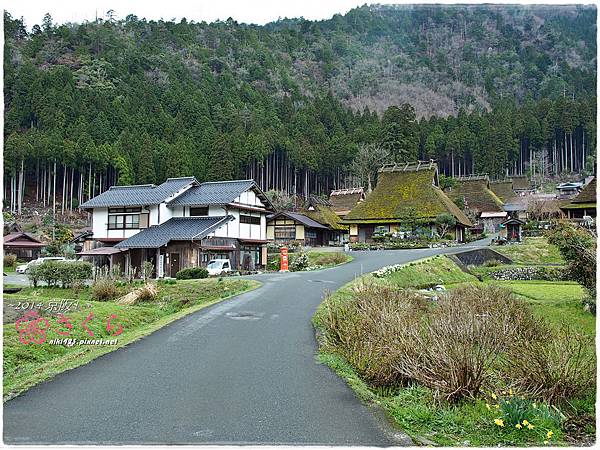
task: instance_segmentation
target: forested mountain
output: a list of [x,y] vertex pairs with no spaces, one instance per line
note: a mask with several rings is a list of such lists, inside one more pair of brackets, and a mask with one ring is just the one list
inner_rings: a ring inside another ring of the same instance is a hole
[[596,151],[596,7],[566,6],[435,6],[364,6],[322,22],[288,18],[262,26],[239,24],[232,20],[210,23],[149,21],[131,15],[119,20],[111,10],[99,20],[80,24],[54,24],[50,16],[31,28],[5,11],[5,153],[5,200],[12,210],[19,209],[23,198],[49,203],[56,197],[61,209],[70,209],[113,184],[152,183],[174,176],[194,175],[200,180],[252,177],[264,188],[306,194],[359,183],[364,184],[380,162],[436,158],[445,174],[456,175],[486,172],[496,178],[512,174],[551,175],[585,170]]

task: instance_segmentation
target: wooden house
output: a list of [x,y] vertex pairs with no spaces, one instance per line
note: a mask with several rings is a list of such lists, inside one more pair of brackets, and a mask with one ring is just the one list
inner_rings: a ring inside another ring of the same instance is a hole
[[279,244],[287,244],[296,243],[305,246],[320,246],[325,245],[333,238],[340,233],[336,233],[332,236],[333,232],[329,227],[316,221],[304,214],[288,211],[284,211],[271,215],[267,219],[267,238]]
[[596,218],[596,177],[594,177],[582,189],[572,200],[572,201],[561,206],[561,210],[563,210],[569,220],[570,219],[581,221],[585,217]]
[[15,254],[18,260],[27,261],[39,258],[40,256],[41,250],[45,245],[44,243],[32,235],[24,232],[15,232],[4,236],[4,241],[3,246],[5,254]]
[[194,177],[168,178],[162,185],[114,186],[83,204],[82,208],[92,212],[92,239],[103,247],[113,247],[120,251],[106,250],[95,250],[95,254],[85,255],[93,249],[85,248],[79,255],[124,259],[125,270],[140,270],[144,262],[148,261],[154,265],[157,277],[174,277],[179,270],[189,267],[205,266],[212,259],[222,258],[230,259],[233,268],[252,270],[266,265],[266,217],[274,211],[272,204],[253,180],[239,180],[199,183]]
[[474,225],[468,218],[439,187],[437,163],[433,161],[420,161],[413,163],[383,166],[379,171],[377,184],[374,190],[366,196],[365,200],[357,204],[345,217],[342,222],[350,227],[350,242],[372,242],[374,232],[395,232],[418,227],[424,233],[434,235],[436,228],[436,217],[445,212],[455,217],[456,225],[452,231],[457,241],[464,241],[466,228]]

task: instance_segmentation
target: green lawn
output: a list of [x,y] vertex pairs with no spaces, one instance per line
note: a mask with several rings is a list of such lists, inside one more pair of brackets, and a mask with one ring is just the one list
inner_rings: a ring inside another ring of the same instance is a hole
[[584,290],[576,282],[522,281],[494,281],[495,284],[509,288],[516,294],[532,305],[533,312],[546,319],[556,324],[564,322],[574,325],[579,330],[595,336],[595,316],[582,309],[582,300],[584,296]]
[[452,260],[445,256],[437,256],[432,258],[409,263],[403,266],[400,270],[395,272],[384,278],[387,282],[403,288],[423,288],[438,284],[449,285],[466,282],[473,282],[478,281],[476,277],[466,273],[459,268]]
[[[90,288],[84,288],[77,292],[72,289],[48,288],[27,288],[19,293],[4,296],[5,309],[13,314],[11,322],[4,325],[4,381],[3,386],[4,400],[11,398],[32,386],[61,372],[86,363],[99,356],[124,346],[188,314],[227,298],[258,287],[259,283],[253,280],[225,278],[214,279],[178,281],[174,284],[159,284],[158,298],[154,301],[130,306],[117,304],[113,302],[99,302],[90,300]],[[40,345],[31,343],[25,344],[19,341],[19,334],[15,326],[14,307],[6,307],[11,304],[16,305],[20,301],[33,302],[39,309],[39,315],[48,320],[49,324],[45,342]],[[62,324],[58,323],[58,314],[47,311],[36,305],[47,305],[52,300],[70,299],[79,301],[79,308],[63,314],[69,318],[73,328],[69,330]],[[72,338],[77,342],[81,339],[118,339],[117,345],[51,345],[51,339]],[[111,326],[123,326],[121,335],[113,336],[107,330],[107,319],[113,314],[118,316],[111,321]],[[81,324],[93,312],[93,319],[86,324],[95,337],[90,337]],[[63,336],[57,332],[71,331],[69,336]]]
[[[532,430],[499,427],[493,420],[499,416],[497,410],[486,405],[491,399],[479,399],[462,402],[454,405],[435,400],[428,388],[416,385],[411,386],[378,388],[368,385],[345,360],[336,354],[325,352],[322,347],[318,360],[327,365],[346,381],[361,400],[380,405],[401,429],[420,445],[466,446],[497,446],[542,445],[548,430],[552,429],[554,434],[550,440],[552,444],[573,443],[572,437],[566,435],[542,414],[531,419],[538,426]],[[565,321],[591,335],[595,335],[595,316],[583,310],[581,302],[584,292],[578,284],[570,282],[524,281],[485,281],[512,289],[514,293],[532,306],[534,313],[557,325]],[[466,283],[479,283],[475,277],[465,273],[449,258],[440,256],[404,266],[401,270],[383,278],[375,278],[371,273],[361,278],[365,281],[372,280],[377,283],[389,283],[405,288],[421,287],[433,283],[442,283],[451,288]],[[595,399],[593,395],[587,398],[573,400],[569,406],[570,414],[581,422],[577,433],[583,442],[591,440],[594,435]],[[355,281],[339,289],[330,301],[351,301]],[[322,328],[323,315],[328,313],[323,302],[312,320],[316,328]]]
[[522,243],[518,243],[493,247],[494,250],[511,259],[517,264],[531,265],[544,264],[564,264],[564,261],[557,247],[548,243],[546,237],[525,237]]

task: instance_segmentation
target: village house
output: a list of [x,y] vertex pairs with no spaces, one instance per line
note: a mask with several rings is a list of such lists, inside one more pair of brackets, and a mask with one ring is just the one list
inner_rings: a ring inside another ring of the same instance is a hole
[[456,204],[464,203],[464,211],[470,219],[482,225],[482,229],[487,233],[494,233],[498,232],[502,221],[506,219],[507,214],[503,209],[503,202],[490,188],[490,181],[488,175],[472,175],[470,176],[457,178],[457,183],[447,194]]
[[558,199],[571,199],[575,197],[581,190],[583,186],[583,182],[565,182],[559,184],[556,188],[558,192]]
[[269,216],[267,220],[267,238],[279,244],[297,244],[310,247],[326,245],[329,242],[331,230],[326,226],[301,213],[289,211],[283,211]]
[[352,188],[332,190],[329,196],[329,201],[331,208],[339,217],[343,219],[357,204],[365,199],[364,189],[361,187],[355,187],[357,188]]
[[205,266],[211,259],[229,259],[234,269],[252,270],[266,265],[266,217],[274,211],[271,203],[253,180],[241,180],[199,183],[194,177],[170,178],[160,185],[113,186],[103,193],[82,204],[82,208],[92,212],[92,238],[98,245],[80,252],[80,256],[108,259],[109,265],[122,264],[126,271],[141,270],[143,262],[148,261],[154,265],[156,277],[174,277],[179,270],[189,267]]
[[439,186],[437,163],[433,161],[419,161],[414,163],[383,166],[379,171],[376,187],[364,200],[356,205],[341,222],[350,226],[350,242],[372,242],[374,232],[397,232],[417,227],[424,233],[433,236],[436,231],[436,219],[438,215],[445,213],[452,215],[456,220],[456,224],[451,230],[455,239],[461,243],[465,238],[465,229],[472,226],[471,221],[443,191]]
[[24,261],[28,261],[39,258],[41,253],[41,249],[46,245],[44,243],[32,235],[21,231],[22,232],[14,232],[4,236],[3,242],[4,254],[12,254],[16,255],[18,260]]
[[596,218],[596,176],[590,180],[574,198],[568,203],[561,206],[561,208],[567,216],[567,218],[578,221],[582,221],[585,217]]

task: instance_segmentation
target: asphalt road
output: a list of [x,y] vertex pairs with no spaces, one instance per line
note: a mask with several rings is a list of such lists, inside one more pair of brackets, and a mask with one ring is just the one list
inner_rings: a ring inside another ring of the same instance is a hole
[[282,274],[266,274],[253,277],[264,283],[261,288],[190,315],[129,346],[98,358],[88,364],[61,374],[4,404],[4,442],[11,444],[60,443],[65,444],[151,444],[155,443],[300,444],[374,445],[385,446],[407,443],[390,433],[390,428],[355,397],[349,387],[328,368],[315,362],[316,344],[311,319],[326,290],[334,290],[359,275],[390,264],[406,262],[435,254],[460,251],[455,248],[372,252],[354,252],[355,259],[350,263],[323,271]]

